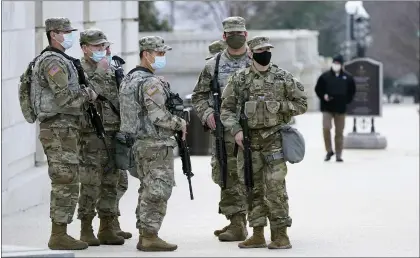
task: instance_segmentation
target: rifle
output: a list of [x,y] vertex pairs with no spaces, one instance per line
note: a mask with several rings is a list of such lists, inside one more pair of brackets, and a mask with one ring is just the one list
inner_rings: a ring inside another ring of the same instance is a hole
[[[179,156],[181,157],[183,174],[187,177],[187,179],[189,186],[190,199],[194,201],[194,197],[192,187],[191,179],[194,175],[192,172],[191,161],[190,157],[189,148],[186,140],[182,140],[182,131],[178,131],[175,138],[176,138],[179,150]],[[188,117],[189,115],[189,111],[185,111],[188,112]]]
[[[244,151],[243,149],[244,171],[244,178],[248,201],[249,209],[252,209],[253,191],[254,184],[253,177],[252,154],[251,146],[251,142],[249,134],[248,119],[244,112],[245,108],[245,101],[241,105],[240,122],[243,133],[243,143]],[[238,150],[238,146],[236,143],[234,151],[236,157]]]
[[[192,173],[192,169],[189,148],[186,140],[182,140],[182,131],[177,131],[175,136],[179,150],[179,156],[181,157],[183,174],[187,177],[187,179],[189,186],[190,199],[194,201],[194,197],[192,187],[191,178],[195,175]],[[178,116],[184,118],[188,124],[190,121],[190,115],[189,110],[184,108],[183,104],[183,100],[180,98],[179,93],[175,94],[168,90],[169,92],[169,96],[166,103],[166,106],[171,113]],[[170,87],[168,83],[168,88]]]
[[227,179],[227,155],[224,137],[224,127],[220,119],[221,95],[220,89],[218,81],[219,64],[221,53],[217,53],[216,62],[213,78],[211,82],[211,90],[213,98],[214,107],[214,117],[216,125],[215,133],[216,157],[219,163],[220,171],[220,180],[222,189],[226,189]]
[[[88,108],[87,112],[91,121],[92,124],[95,129],[97,136],[103,143],[107,152],[108,160],[110,160],[111,156],[107,147],[107,145],[105,139],[105,135],[106,135],[104,127],[100,115],[93,104],[92,103],[88,103]],[[84,71],[79,59],[72,58],[71,60],[76,68],[77,70],[80,85],[88,85],[87,82]],[[103,97],[99,95],[98,94],[98,99],[102,100],[106,100],[107,99]]]
[[121,57],[117,56],[113,56],[112,59],[115,63],[117,65],[113,67],[115,67],[115,74],[117,86],[117,89],[119,89],[123,78],[124,78],[124,71],[122,67],[125,63],[125,62]]

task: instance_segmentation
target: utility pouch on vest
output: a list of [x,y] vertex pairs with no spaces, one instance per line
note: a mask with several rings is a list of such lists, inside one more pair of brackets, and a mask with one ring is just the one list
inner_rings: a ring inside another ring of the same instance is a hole
[[128,170],[135,166],[134,158],[132,148],[134,141],[129,135],[119,132],[118,132],[115,137],[115,160],[117,169],[126,170]]
[[301,162],[304,158],[305,154],[305,141],[303,136],[297,129],[292,127],[289,125],[284,125],[280,130],[282,136],[283,156],[284,160],[292,164]]

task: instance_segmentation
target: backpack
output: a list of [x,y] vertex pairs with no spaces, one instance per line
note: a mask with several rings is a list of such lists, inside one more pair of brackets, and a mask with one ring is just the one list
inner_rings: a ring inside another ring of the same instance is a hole
[[31,94],[32,74],[33,68],[36,61],[38,57],[35,58],[35,59],[30,62],[27,68],[24,72],[20,77],[19,88],[18,93],[21,110],[24,117],[27,122],[31,124],[35,122],[37,118],[31,99]]
[[304,158],[305,154],[305,141],[303,135],[295,128],[289,125],[285,125],[281,127],[280,131],[282,135],[282,139],[283,155],[284,160],[292,164],[301,162]]
[[[135,141],[134,135],[135,135],[138,125],[137,121],[130,121],[130,124],[126,126],[132,130],[129,132],[118,132],[115,138],[115,160],[117,168],[123,170],[128,170],[132,176],[137,177],[137,170],[134,158],[132,147]],[[133,107],[125,112],[139,112],[138,108],[141,104],[139,99],[137,97],[140,90],[146,78],[152,77],[150,76],[144,76],[142,81],[137,85],[133,85],[129,88],[121,88],[119,93],[120,101],[123,100],[126,107]],[[131,70],[124,79],[123,81],[129,77],[134,71],[145,70],[141,67],[138,67]],[[139,114],[131,114],[130,117],[138,117]],[[120,106],[121,110],[125,108]],[[140,125],[141,127],[142,122],[141,120]]]

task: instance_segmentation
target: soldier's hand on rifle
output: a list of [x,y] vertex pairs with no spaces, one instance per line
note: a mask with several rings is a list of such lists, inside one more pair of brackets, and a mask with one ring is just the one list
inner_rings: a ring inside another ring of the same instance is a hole
[[85,91],[89,97],[89,101],[92,102],[96,100],[98,96],[98,94],[92,89],[88,87],[87,87],[82,90],[86,90]]
[[107,58],[105,57],[101,59],[97,64],[97,66],[102,68],[102,69],[106,70],[108,69],[110,64],[109,63]]
[[182,140],[184,141],[186,140],[187,130],[187,124],[185,120],[183,118],[182,121],[182,130],[181,128],[182,132]]
[[243,144],[243,131],[239,131],[238,134],[237,132],[234,138],[235,138],[235,141],[239,147],[240,146],[243,150],[244,149]]
[[206,122],[208,127],[213,130],[216,128],[216,124],[215,122],[214,115],[213,113],[209,115]]

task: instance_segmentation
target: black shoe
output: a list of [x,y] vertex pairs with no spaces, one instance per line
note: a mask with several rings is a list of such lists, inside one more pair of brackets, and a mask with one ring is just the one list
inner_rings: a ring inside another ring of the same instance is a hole
[[340,157],[336,157],[336,162],[343,162],[343,159]]
[[334,152],[328,152],[324,160],[325,161],[329,161],[334,154]]

